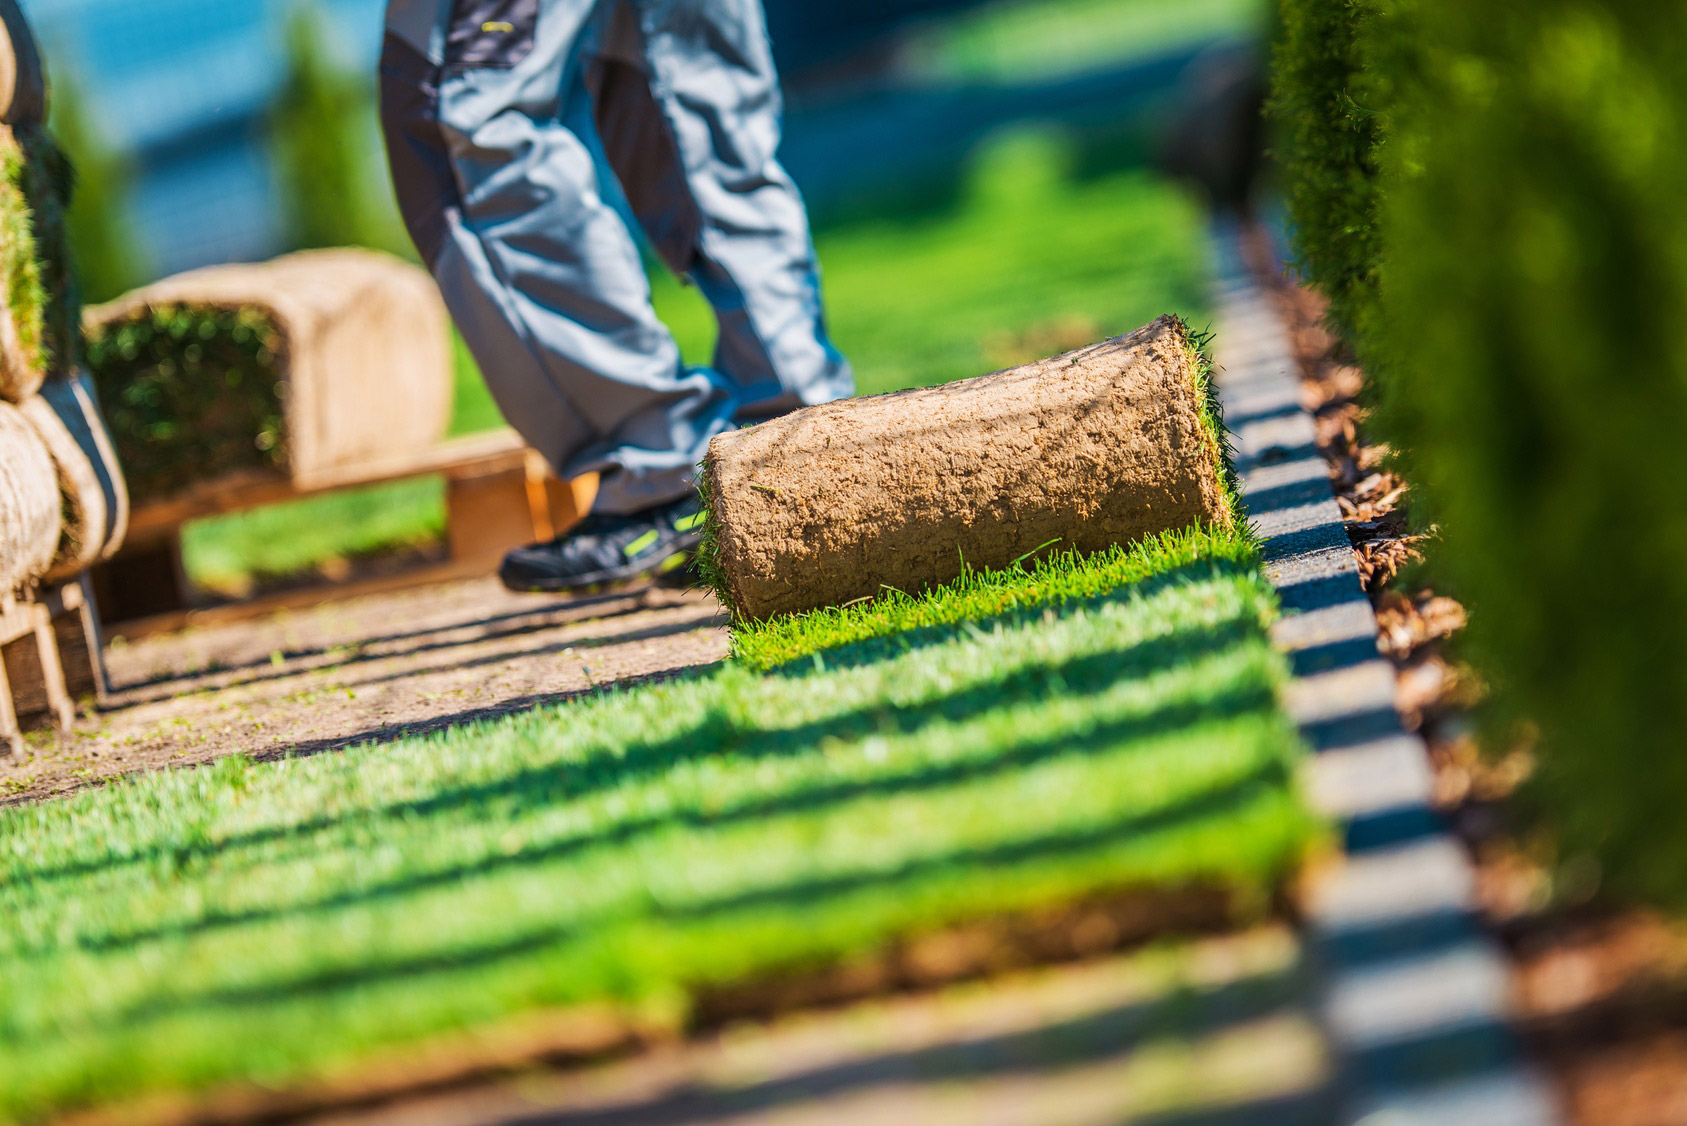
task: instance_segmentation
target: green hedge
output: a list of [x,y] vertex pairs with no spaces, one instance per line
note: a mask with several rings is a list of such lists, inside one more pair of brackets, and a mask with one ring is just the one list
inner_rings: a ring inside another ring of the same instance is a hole
[[1281,0],[1279,30],[1273,58],[1273,85],[1269,111],[1279,127],[1275,150],[1286,177],[1284,185],[1300,273],[1329,298],[1331,324],[1350,341],[1357,338],[1375,306],[1380,244],[1378,225],[1380,163],[1388,130],[1374,57],[1379,51],[1378,26],[1382,21],[1378,0]]
[[1540,767],[1532,789],[1565,856],[1596,860],[1609,889],[1687,907],[1687,821],[1677,812],[1687,789],[1687,508],[1680,499],[1687,474],[1687,204],[1687,71],[1677,57],[1687,34],[1687,8],[1676,1],[1555,0],[1510,6],[1461,0],[1411,0],[1408,36],[1395,1],[1286,0],[1275,105],[1283,126],[1296,237],[1307,275],[1332,298],[1332,316],[1381,386],[1370,428],[1402,454],[1419,495],[1418,512],[1441,527],[1434,565],[1473,610],[1467,650],[1493,685],[1490,730],[1508,736],[1523,721],[1537,728]]
[[1538,789],[1566,851],[1597,858],[1611,887],[1687,906],[1687,636],[1687,327],[1687,73],[1679,54],[1687,35],[1687,7],[1674,0],[1626,4],[1548,0],[1513,7],[1436,0],[1422,5],[1422,25],[1437,59],[1401,107],[1402,127],[1413,132],[1413,163],[1391,193],[1385,215],[1384,330],[1375,343],[1398,371],[1386,421],[1390,439],[1406,446],[1444,537],[1439,555],[1473,609],[1471,637],[1504,713],[1540,726]]

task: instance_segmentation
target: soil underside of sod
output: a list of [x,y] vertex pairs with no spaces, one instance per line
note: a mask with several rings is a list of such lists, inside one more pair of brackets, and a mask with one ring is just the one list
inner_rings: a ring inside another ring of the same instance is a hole
[[[0,939],[0,974],[21,985],[0,1000],[0,1032],[10,1060],[0,1105],[9,1114],[245,1080],[283,1086],[346,1073],[370,1056],[543,1010],[605,1004],[645,1025],[679,1027],[733,1012],[849,994],[829,967],[881,964],[868,987],[895,987],[918,977],[894,954],[923,936],[997,919],[1058,919],[1071,903],[1138,903],[1137,915],[1194,930],[1264,912],[1316,833],[1291,791],[1297,739],[1275,703],[1284,668],[1264,638],[1272,597],[1254,568],[1193,537],[1154,549],[1157,565],[1131,585],[1046,606],[1027,596],[1005,614],[855,642],[760,673],[740,664],[395,744],[260,766],[235,758],[208,769],[147,775],[110,789],[0,813],[0,906],[15,923]],[[1046,575],[1001,576],[1003,586],[1050,587]],[[1115,918],[1116,942],[1142,933]],[[1004,938],[984,951],[1038,946]]]

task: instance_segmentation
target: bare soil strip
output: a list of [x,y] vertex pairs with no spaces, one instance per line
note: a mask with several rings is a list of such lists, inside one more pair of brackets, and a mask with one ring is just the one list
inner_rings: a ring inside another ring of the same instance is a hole
[[490,578],[321,605],[252,622],[214,626],[113,645],[108,658],[115,692],[106,711],[87,709],[72,734],[31,736],[29,755],[0,761],[0,805],[44,799],[133,772],[199,764],[236,753],[262,760],[333,750],[520,712],[615,684],[673,675],[722,660],[728,647],[723,619],[711,597],[686,591],[656,588],[571,600],[509,594]]

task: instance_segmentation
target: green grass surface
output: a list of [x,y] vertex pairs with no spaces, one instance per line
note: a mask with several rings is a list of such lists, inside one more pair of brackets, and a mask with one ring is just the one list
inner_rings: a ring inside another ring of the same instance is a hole
[[[1126,575],[1117,554],[1066,565],[1045,609],[1024,591],[1011,614],[845,645],[763,675],[738,662],[680,681],[604,694],[525,716],[382,747],[260,766],[237,759],[203,769],[149,775],[67,800],[0,812],[0,1049],[0,1120],[159,1088],[202,1087],[237,1078],[280,1084],[345,1067],[368,1052],[550,1006],[606,1000],[679,1020],[696,991],[845,957],[908,933],[1114,890],[1218,883],[1259,911],[1316,833],[1292,792],[1296,737],[1275,703],[1285,667],[1265,638],[1273,597],[1238,545],[1216,545],[1199,560],[1154,548]],[[1116,578],[1141,576],[1135,585],[1100,594]]]
[[[1183,313],[1197,329],[1205,323],[1207,255],[1202,215],[1180,191],[1147,172],[1128,170],[1086,179],[1072,172],[1072,151],[1057,135],[1020,133],[1000,139],[977,156],[965,194],[953,207],[821,230],[818,235],[833,335],[855,366],[863,394],[946,382],[1050,355],[1137,327],[1163,312]],[[329,560],[436,537],[445,517],[439,486],[405,484],[314,499],[263,513],[208,520],[190,529],[184,547],[189,575],[208,586],[237,590],[255,576],[285,575]],[[659,272],[653,282],[655,304],[692,363],[708,362],[716,335],[712,315],[697,293]],[[503,424],[467,356],[461,353],[453,432],[465,433]]]
[[1194,528],[1163,534],[1128,548],[1119,547],[1085,558],[1072,551],[1055,551],[1011,568],[975,570],[950,583],[918,596],[890,588],[871,600],[767,620],[737,623],[732,634],[732,656],[747,666],[763,670],[842,646],[895,636],[897,646],[910,643],[911,634],[1038,608],[1055,608],[1096,597],[1114,589],[1204,561],[1246,569],[1257,566],[1257,549],[1251,541],[1227,532]]
[[241,595],[252,583],[291,577],[329,567],[336,561],[428,546],[439,541],[445,532],[444,481],[437,477],[425,477],[265,507],[187,525],[182,534],[183,552],[196,585],[226,595]]
[[1258,34],[1266,23],[1267,5],[1259,0],[1110,0],[1010,0],[939,22],[911,37],[909,48],[918,70],[934,77],[966,81],[1045,81],[1052,77],[1196,44],[1216,37]]

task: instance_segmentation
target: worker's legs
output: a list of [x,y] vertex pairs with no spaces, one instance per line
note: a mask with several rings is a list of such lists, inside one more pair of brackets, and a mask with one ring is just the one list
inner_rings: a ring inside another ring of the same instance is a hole
[[598,28],[599,0],[389,0],[382,66],[382,112],[397,191],[408,227],[506,418],[565,476],[601,470],[598,513],[633,513],[686,496],[709,438],[727,426],[738,402],[731,387],[713,371],[685,371],[671,336],[650,309],[648,284],[635,243],[618,215],[601,198],[582,124],[567,117],[568,94],[580,88],[582,58]]
[[714,366],[732,382],[741,401],[741,418],[756,419],[853,394],[851,371],[827,338],[817,266],[803,200],[775,155],[781,135],[781,97],[765,30],[761,0],[608,0],[598,52],[586,74],[605,151],[654,247],[672,269],[694,281],[715,310],[720,326]]

